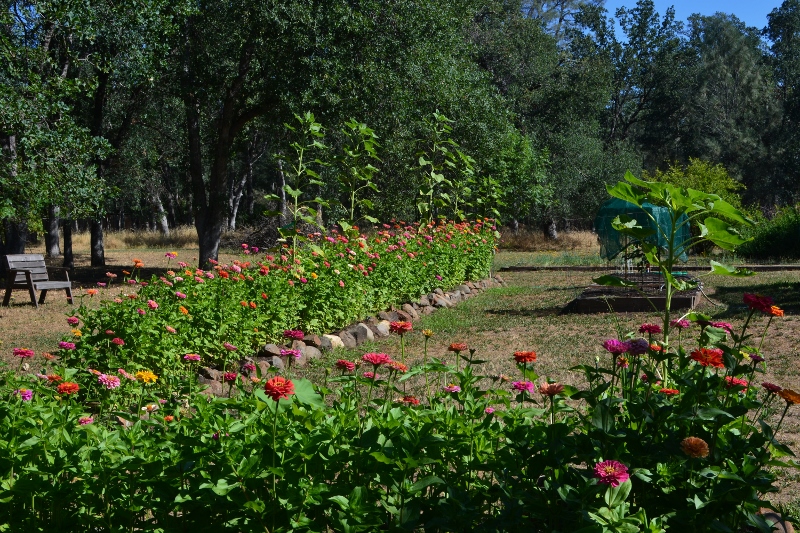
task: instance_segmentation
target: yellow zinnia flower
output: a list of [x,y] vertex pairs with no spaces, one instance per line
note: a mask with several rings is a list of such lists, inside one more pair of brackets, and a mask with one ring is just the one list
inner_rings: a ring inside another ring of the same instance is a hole
[[135,375],[136,379],[145,383],[154,383],[159,377],[149,370],[145,370],[143,371],[137,371]]

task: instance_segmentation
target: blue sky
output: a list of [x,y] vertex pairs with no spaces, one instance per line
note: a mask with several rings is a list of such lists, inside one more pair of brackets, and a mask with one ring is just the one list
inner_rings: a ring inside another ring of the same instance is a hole
[[[675,7],[676,19],[685,22],[690,15],[697,13],[704,15],[711,15],[719,11],[726,13],[732,13],[742,20],[749,26],[754,26],[760,29],[767,25],[767,14],[782,4],[782,0],[654,0],[657,12],[661,15],[671,6]],[[635,6],[637,0],[606,0],[605,7],[612,16],[618,7],[626,7],[630,8]]]

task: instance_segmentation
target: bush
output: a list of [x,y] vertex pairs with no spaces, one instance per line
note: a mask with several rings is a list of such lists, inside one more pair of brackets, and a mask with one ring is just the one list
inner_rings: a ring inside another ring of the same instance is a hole
[[797,207],[788,207],[779,211],[773,219],[762,221],[744,234],[753,239],[739,247],[737,251],[740,255],[749,258],[763,260],[800,259],[800,212]]

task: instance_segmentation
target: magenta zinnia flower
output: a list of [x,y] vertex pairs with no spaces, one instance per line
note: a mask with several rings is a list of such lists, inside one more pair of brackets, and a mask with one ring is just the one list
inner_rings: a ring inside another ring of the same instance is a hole
[[303,331],[299,330],[285,330],[283,333],[283,337],[288,339],[299,340],[303,340],[305,335]]
[[628,346],[625,342],[615,339],[609,339],[603,342],[603,346],[606,350],[615,355],[620,355],[628,351]]
[[300,358],[302,354],[300,350],[296,349],[281,349],[280,352],[280,356],[282,357],[286,357],[291,356],[297,359],[299,359]]
[[535,383],[528,381],[518,381],[512,383],[512,388],[519,391],[524,392],[533,393],[535,390]]
[[237,373],[233,372],[225,372],[223,376],[224,381],[227,382],[235,382],[237,377]]
[[93,423],[94,422],[93,417],[80,417],[78,421],[80,426],[84,425],[88,425]]
[[197,354],[187,354],[182,358],[186,361],[198,362],[201,360],[201,356]]
[[111,342],[116,345],[121,346],[123,346],[125,343],[123,339],[116,337],[114,338],[113,338]]
[[238,349],[237,347],[227,342],[226,342],[222,344],[224,348],[229,351],[237,351]]
[[60,349],[69,350],[73,350],[77,347],[76,346],[75,344],[71,342],[61,341],[58,345]]
[[771,297],[754,294],[746,293],[743,296],[744,303],[751,309],[760,311],[769,314],[774,303],[773,299]]
[[79,323],[79,321],[78,317],[72,316],[71,316],[67,318],[67,320],[68,324],[72,326],[77,326]]
[[248,372],[255,372],[256,368],[256,367],[253,363],[249,363],[249,362],[242,365],[242,369]]
[[682,329],[684,329],[689,328],[691,324],[689,320],[683,319],[675,319],[670,322],[670,325],[675,328]]
[[762,382],[762,387],[770,393],[774,394],[780,392],[783,388],[775,384],[768,382]]
[[623,464],[615,460],[608,460],[597,464],[594,468],[594,473],[599,483],[611,485],[613,487],[617,487],[622,483],[629,479],[628,468]]

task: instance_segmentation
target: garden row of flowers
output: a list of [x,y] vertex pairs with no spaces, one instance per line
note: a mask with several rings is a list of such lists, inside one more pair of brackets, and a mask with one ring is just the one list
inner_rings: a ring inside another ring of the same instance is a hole
[[[399,354],[366,353],[357,360],[332,360],[324,380],[314,385],[289,366],[265,374],[253,364],[230,379],[230,398],[201,395],[195,377],[200,355],[187,352],[170,379],[128,361],[119,368],[66,364],[69,348],[55,356],[18,348],[15,354],[39,375],[7,373],[0,391],[0,529],[15,531],[365,531],[520,531],[551,532],[715,531],[772,530],[758,513],[765,494],[775,490],[773,467],[794,465],[785,459],[792,452],[778,440],[786,413],[800,402],[800,394],[759,378],[769,359],[751,340],[764,337],[773,319],[783,314],[767,296],[745,295],[750,312],[740,329],[696,313],[671,322],[680,334],[672,346],[660,342],[661,325],[643,323],[638,332],[604,342],[608,358],[576,369],[585,372],[586,386],[581,389],[540,379],[536,371],[539,356],[531,350],[506,355],[517,365],[518,376],[482,376],[480,355],[463,342],[450,345],[445,359],[428,357],[428,344],[437,338],[432,331],[415,332],[409,323],[391,324],[398,336],[424,334],[423,353],[406,353],[404,341]],[[283,332],[286,344],[304,332],[294,329]]]
[[[138,277],[144,263],[134,258],[134,268],[120,281],[112,273],[103,285],[120,287],[118,296],[94,309],[82,304],[69,320],[75,336],[60,343],[61,359],[69,364],[81,362],[94,368],[115,370],[131,361],[160,375],[172,376],[181,369],[185,353],[201,354],[204,364],[222,367],[233,355],[250,356],[268,341],[276,341],[284,330],[298,327],[317,334],[335,331],[382,310],[433,291],[437,287],[449,288],[467,280],[482,279],[489,274],[498,232],[489,220],[473,223],[403,224],[383,225],[369,237],[355,229],[346,232],[314,233],[303,236],[304,247],[285,245],[276,252],[264,253],[243,243],[241,259],[229,264],[216,263],[208,270],[190,268],[172,252],[167,252],[168,268],[165,275],[144,281]],[[97,289],[89,289],[83,298],[97,297]]]

